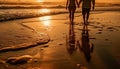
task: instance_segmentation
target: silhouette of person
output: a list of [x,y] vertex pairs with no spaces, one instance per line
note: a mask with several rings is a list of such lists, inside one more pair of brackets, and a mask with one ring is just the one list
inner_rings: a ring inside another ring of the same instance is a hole
[[79,1],[79,5],[80,5],[82,1],[82,12],[84,23],[84,24],[88,24],[89,14],[90,16],[91,5],[92,3],[92,10],[94,10],[95,4],[95,0],[81,0]]
[[80,44],[78,40],[77,43],[78,47],[79,46],[80,51],[82,51],[83,52],[85,56],[87,61],[89,62],[91,58],[91,55],[90,55],[93,51],[94,46],[91,42],[90,44],[89,38],[89,34],[88,30],[87,25],[84,25],[83,27],[82,34],[80,35],[82,35],[81,39],[81,43]]
[[69,35],[66,40],[66,46],[69,53],[69,54],[73,54],[73,52],[77,49],[76,44],[75,35],[74,28],[73,24],[70,23],[69,30]]
[[76,10],[76,4],[78,7],[78,1],[76,0],[67,0],[66,5],[66,9],[70,10],[69,11],[69,18],[71,23],[73,23],[75,10]]

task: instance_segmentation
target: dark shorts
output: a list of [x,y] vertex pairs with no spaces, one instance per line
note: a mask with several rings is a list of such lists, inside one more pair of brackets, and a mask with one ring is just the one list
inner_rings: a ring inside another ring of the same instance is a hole
[[69,4],[68,9],[71,10],[76,10],[76,6],[70,6]]
[[90,11],[90,7],[89,9],[87,8],[82,8],[82,14],[89,13]]

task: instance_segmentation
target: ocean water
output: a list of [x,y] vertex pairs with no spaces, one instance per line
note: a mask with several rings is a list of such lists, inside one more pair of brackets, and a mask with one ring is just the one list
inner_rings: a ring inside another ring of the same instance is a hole
[[11,20],[24,18],[37,17],[48,15],[53,15],[63,13],[67,13],[67,10],[64,9],[63,6],[55,5],[8,5],[4,4],[6,5],[0,5],[0,21],[2,21]]
[[[68,10],[65,9],[65,5],[63,4],[59,5],[61,4],[36,4],[32,5],[28,4],[1,4],[0,7],[0,21],[5,21],[19,19],[27,18],[38,17],[44,16],[51,15],[61,14],[68,13]],[[120,7],[118,4],[106,4],[102,5],[101,3],[101,5],[97,4],[96,6],[97,6],[95,9],[95,11],[112,11],[110,10],[115,11],[119,11]],[[82,12],[81,11],[81,8],[80,8],[75,11],[78,13]]]

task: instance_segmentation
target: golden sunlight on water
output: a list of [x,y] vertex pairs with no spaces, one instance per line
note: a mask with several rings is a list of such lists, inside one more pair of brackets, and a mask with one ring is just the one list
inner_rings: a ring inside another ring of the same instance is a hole
[[50,13],[50,10],[48,9],[41,9],[37,12],[40,13]]
[[41,18],[38,19],[41,21],[43,21],[42,24],[43,25],[46,27],[50,27],[51,25],[51,21],[48,19],[51,19],[51,16],[45,16]]
[[48,26],[47,27],[51,26],[51,22],[49,21],[45,21],[43,22],[44,26]]
[[44,0],[37,0],[37,2],[44,2]]
[[[51,23],[49,19],[51,19],[51,16],[43,16],[45,17],[40,17],[39,20],[42,21],[44,22],[42,22],[44,26],[48,27],[51,26]],[[50,11],[49,9],[41,9],[37,12],[39,13],[46,14],[48,13],[49,15]]]

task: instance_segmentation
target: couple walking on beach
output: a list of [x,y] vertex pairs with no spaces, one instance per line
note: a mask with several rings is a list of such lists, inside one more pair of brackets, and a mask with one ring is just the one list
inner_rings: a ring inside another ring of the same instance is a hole
[[78,0],[67,0],[66,5],[66,9],[70,10],[69,11],[69,18],[71,23],[73,23],[74,19],[74,14],[76,10],[76,4],[79,9],[79,7],[82,2],[82,13],[84,24],[87,25],[88,23],[89,16],[91,8],[91,4],[92,6],[92,10],[94,10],[95,2],[95,0],[79,0],[79,3]]

